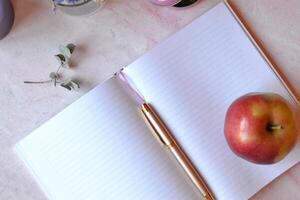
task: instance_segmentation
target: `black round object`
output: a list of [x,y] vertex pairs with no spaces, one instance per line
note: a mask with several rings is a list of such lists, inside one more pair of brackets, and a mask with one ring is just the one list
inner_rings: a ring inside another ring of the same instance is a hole
[[181,1],[175,5],[173,6],[176,7],[186,7],[191,5],[197,2],[199,0],[183,0]]

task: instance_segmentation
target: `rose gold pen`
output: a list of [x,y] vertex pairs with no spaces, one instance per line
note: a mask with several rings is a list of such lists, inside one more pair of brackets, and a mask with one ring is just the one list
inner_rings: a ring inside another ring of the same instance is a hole
[[154,131],[157,137],[162,143],[165,146],[170,150],[176,159],[182,167],[196,187],[201,193],[204,197],[205,200],[212,200],[216,199],[214,198],[212,193],[203,179],[197,171],[190,160],[189,159],[177,143],[174,138],[160,118],[151,106],[147,103],[143,103],[141,107],[142,112],[150,125]]

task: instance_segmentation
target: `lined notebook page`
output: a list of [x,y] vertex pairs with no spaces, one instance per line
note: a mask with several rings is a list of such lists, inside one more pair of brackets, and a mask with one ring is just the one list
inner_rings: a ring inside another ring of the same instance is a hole
[[133,100],[128,97],[117,80],[113,77],[102,85],[97,87],[17,144],[16,148],[18,153],[34,175],[50,199],[63,200],[94,200],[104,199],[111,200],[121,200],[125,199],[136,200],[144,199],[148,200],[159,199],[199,199],[198,195],[175,162],[159,144],[149,131]]
[[223,126],[226,111],[231,102],[240,96],[250,92],[277,92],[292,102],[290,96],[248,38],[225,5],[221,3],[212,9],[159,46],[148,53],[126,68],[124,72],[142,94],[156,109],[207,181],[219,200],[241,200],[248,199],[265,185],[299,161],[300,149],[299,145],[280,163],[273,165],[260,165],[252,164],[237,157],[231,152],[226,143],[223,132]]

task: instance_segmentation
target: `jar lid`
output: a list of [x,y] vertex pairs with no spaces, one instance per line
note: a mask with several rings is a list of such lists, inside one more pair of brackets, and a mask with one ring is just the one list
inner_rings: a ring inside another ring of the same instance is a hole
[[186,7],[191,5],[197,2],[199,0],[182,0],[175,5],[174,6],[174,7],[178,7],[178,8],[182,7]]
[[151,2],[157,5],[166,6],[172,6],[177,4],[182,1],[180,0],[150,0]]

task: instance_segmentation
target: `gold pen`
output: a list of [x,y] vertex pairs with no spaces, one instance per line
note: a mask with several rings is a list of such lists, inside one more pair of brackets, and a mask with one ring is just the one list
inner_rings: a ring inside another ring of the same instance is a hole
[[204,197],[205,200],[213,200],[215,199],[212,193],[207,185],[203,179],[197,171],[190,160],[177,143],[175,139],[162,121],[158,115],[151,106],[147,103],[143,103],[141,107],[142,112],[150,125],[154,131],[157,137],[162,143],[165,146],[169,149],[187,174],[188,176],[196,187],[201,193]]

